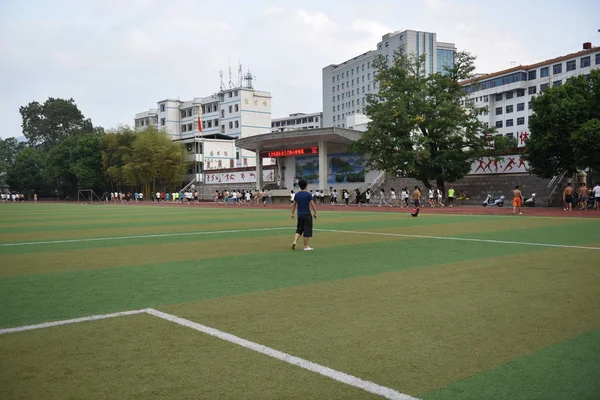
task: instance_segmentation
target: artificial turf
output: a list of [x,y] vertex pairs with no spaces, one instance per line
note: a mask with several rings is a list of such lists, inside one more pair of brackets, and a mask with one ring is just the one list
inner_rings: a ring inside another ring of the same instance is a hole
[[[595,220],[492,216],[432,215],[410,218],[407,213],[322,212],[315,226],[314,253],[289,250],[294,222],[285,211],[241,208],[101,206],[8,204],[0,206],[0,328],[148,307],[169,312],[425,399],[598,398],[600,356],[596,340],[600,326],[600,250],[542,247],[523,244],[444,240],[429,238],[399,237],[392,234],[449,237],[600,247],[600,224]],[[10,384],[7,398],[58,398],[61,391],[74,398],[117,397],[123,385],[130,385],[122,397],[165,398],[170,393],[179,398],[373,398],[369,394],[261,356],[183,328],[146,316],[136,316],[29,332],[0,335],[0,384]],[[139,346],[120,346],[128,335],[141,336]],[[207,355],[195,347],[214,346],[220,350]],[[88,384],[81,384],[78,364],[93,363],[82,367]],[[365,235],[341,231],[375,232],[393,235]],[[78,342],[80,351],[72,353],[67,345]],[[234,374],[236,384],[227,385],[227,374]],[[55,363],[67,368],[56,374]],[[120,370],[118,379],[106,371]],[[206,373],[211,364],[218,373]],[[138,347],[149,353],[141,358]],[[49,242],[27,245],[23,242]],[[159,373],[166,379],[153,379]],[[106,356],[118,352],[119,358]]]

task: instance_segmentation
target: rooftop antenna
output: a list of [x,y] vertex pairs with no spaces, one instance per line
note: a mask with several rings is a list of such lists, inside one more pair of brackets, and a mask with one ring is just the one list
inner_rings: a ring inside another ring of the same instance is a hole
[[253,89],[253,85],[252,82],[254,78],[250,72],[250,70],[248,67],[248,71],[244,76],[244,80],[246,83],[244,88]]
[[232,81],[232,73],[230,59],[229,60],[229,87],[230,89],[234,87],[234,85]]
[[510,64],[511,68],[514,68],[516,64],[516,62],[515,61],[511,61]]
[[238,69],[238,78],[237,87],[242,87],[243,81],[243,73],[241,61],[238,61],[239,66]]
[[221,70],[219,71],[220,81],[220,91],[226,90],[225,89],[225,85],[223,81],[223,70]]

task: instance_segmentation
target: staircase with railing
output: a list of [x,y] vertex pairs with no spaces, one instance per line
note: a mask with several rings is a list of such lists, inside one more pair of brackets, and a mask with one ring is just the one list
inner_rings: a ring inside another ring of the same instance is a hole
[[552,206],[553,201],[559,187],[562,183],[566,175],[566,172],[563,172],[562,174],[554,176],[550,181],[547,186],[547,190],[548,194],[547,199],[549,207],[550,206]]
[[[378,175],[371,183],[365,183],[358,188],[362,195],[369,188],[371,192],[375,192],[381,185],[385,183],[386,177],[386,173],[382,171]],[[356,199],[356,193],[353,191],[350,192],[349,201],[353,203]]]
[[199,180],[195,177],[184,187],[179,191],[181,192],[185,192],[194,186],[198,181]]

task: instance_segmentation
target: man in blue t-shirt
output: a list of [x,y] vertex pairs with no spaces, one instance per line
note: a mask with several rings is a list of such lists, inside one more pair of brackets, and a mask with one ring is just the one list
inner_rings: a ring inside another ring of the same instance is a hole
[[[291,217],[293,220],[294,216],[294,212],[297,206],[297,227],[295,236],[291,248],[295,250],[297,242],[301,235],[303,235],[304,245],[304,251],[311,251],[315,249],[309,247],[309,238],[312,237],[312,227],[313,223],[312,218],[317,219],[317,214],[312,195],[306,189],[308,183],[304,180],[300,180],[298,184],[301,190],[295,194],[294,199]],[[311,208],[314,214],[315,215],[311,215]]]

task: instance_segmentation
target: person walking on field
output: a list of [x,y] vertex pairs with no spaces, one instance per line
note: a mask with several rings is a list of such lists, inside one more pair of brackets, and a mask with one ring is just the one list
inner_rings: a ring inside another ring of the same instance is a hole
[[567,211],[572,211],[573,195],[573,188],[572,188],[570,183],[568,183],[563,192],[563,198],[565,205],[564,210]]
[[[294,219],[294,214],[297,207],[297,227],[293,242],[291,246],[292,251],[296,249],[298,239],[303,235],[304,251],[310,251],[315,250],[309,246],[309,240],[312,236],[313,226],[313,218],[317,220],[317,213],[312,195],[306,190],[307,184],[306,180],[300,180],[298,184],[301,190],[295,194],[291,214],[291,218]],[[313,214],[310,213],[312,209]]]
[[518,184],[513,191],[513,215],[515,215],[518,208],[519,215],[522,215],[521,209],[522,201],[522,193],[520,190]]
[[415,189],[412,194],[412,199],[414,207],[418,209],[420,206],[420,202],[421,194],[420,190],[418,186],[415,186]]
[[596,210],[600,210],[600,182],[598,182],[597,181],[596,186],[593,187],[594,202],[595,208]]

